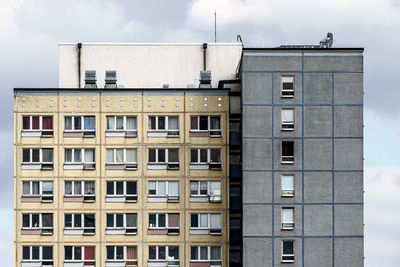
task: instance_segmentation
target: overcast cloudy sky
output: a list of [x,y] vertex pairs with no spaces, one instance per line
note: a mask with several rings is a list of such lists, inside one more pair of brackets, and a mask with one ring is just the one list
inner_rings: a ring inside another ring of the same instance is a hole
[[217,10],[218,42],[235,42],[237,34],[241,34],[246,47],[273,47],[283,44],[316,44],[329,32],[333,32],[336,47],[365,47],[365,54],[365,247],[365,267],[397,267],[400,263],[400,158],[400,143],[398,137],[400,133],[400,88],[393,79],[400,76],[399,50],[400,36],[400,0],[197,0],[122,0],[118,1],[94,0],[0,0],[0,141],[0,165],[2,175],[0,181],[0,240],[0,257],[2,266],[13,266],[13,163],[12,151],[13,147],[13,100],[12,87],[58,87],[57,42],[212,42],[214,37],[213,26],[213,12]]

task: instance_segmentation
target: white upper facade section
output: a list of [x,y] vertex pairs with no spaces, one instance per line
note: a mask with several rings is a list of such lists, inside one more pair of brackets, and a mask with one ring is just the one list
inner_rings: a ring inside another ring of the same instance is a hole
[[[80,62],[81,88],[85,87],[85,70],[95,70],[97,78],[97,88],[105,88],[105,70],[116,70],[118,88],[162,88],[164,84],[169,84],[169,88],[186,88],[189,84],[193,84],[195,88],[199,87],[200,72],[203,68],[203,44],[147,44],[131,43],[111,44],[83,43],[80,52]],[[211,70],[212,87],[217,88],[219,80],[235,79],[242,52],[242,43],[209,43],[206,52],[206,70]],[[69,43],[67,44],[59,44],[59,88],[79,88],[78,45]]]

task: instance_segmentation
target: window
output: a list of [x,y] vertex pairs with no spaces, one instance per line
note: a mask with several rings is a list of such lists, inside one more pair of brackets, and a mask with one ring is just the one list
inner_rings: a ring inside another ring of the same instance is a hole
[[190,169],[204,169],[217,170],[221,170],[221,149],[207,149],[193,148],[195,149],[191,149],[191,155]]
[[219,246],[191,246],[191,262],[210,262],[210,265],[221,265],[221,247]]
[[64,119],[64,137],[94,137],[95,135],[95,117],[93,116],[65,116]]
[[121,213],[112,214],[107,212],[106,217],[106,224],[107,222],[106,234],[136,234],[137,232],[137,214],[135,213],[129,213],[125,214]]
[[72,200],[90,202],[96,201],[95,200],[95,182],[93,181],[65,181],[64,186],[65,184],[64,193],[64,202],[67,198],[69,203]]
[[148,227],[149,229],[148,234],[179,234],[179,214],[167,214],[161,213],[157,214],[149,213],[149,222]]
[[90,214],[84,213],[86,214],[65,214],[64,219],[64,234],[95,234],[95,214]]
[[150,148],[148,151],[148,164],[147,168],[151,170],[157,169],[161,169],[178,170],[179,168],[179,149],[177,148]]
[[133,265],[137,265],[137,247],[135,246],[107,246],[106,248],[106,252],[107,262],[118,261],[126,261],[126,266]]
[[73,148],[69,149],[65,149],[64,168],[65,169],[73,170],[82,169],[94,169],[95,167],[95,149],[93,148]]
[[191,223],[190,234],[221,234],[221,214],[209,214],[201,213],[199,214],[191,214]]
[[136,202],[137,200],[137,182],[135,181],[107,181],[106,196],[106,202]]
[[190,119],[190,136],[193,137],[203,137],[201,136],[220,137],[221,135],[221,120],[220,116],[191,116]]
[[22,234],[43,234],[41,235],[53,234],[53,215],[52,213],[48,213],[38,214],[35,213],[31,214],[22,214]]
[[149,181],[148,184],[148,202],[178,202],[179,200],[179,182],[177,181]]
[[282,197],[290,197],[294,196],[294,175],[284,174],[282,174]]
[[177,116],[149,116],[148,119],[148,136],[151,137],[165,137],[167,136],[171,137],[175,137],[179,136],[179,117]]
[[106,169],[109,170],[119,170],[123,169],[128,170],[136,170],[137,168],[137,149],[125,149],[109,148],[107,149],[106,150]]
[[281,163],[286,164],[293,164],[294,162],[294,142],[292,141],[282,141],[282,150]]
[[53,247],[51,246],[22,246],[22,262],[28,262],[33,261],[35,262],[40,261],[42,266],[50,265],[51,267],[53,264]]
[[284,262],[291,263],[289,262],[294,262],[294,241],[292,240],[283,240],[282,243],[282,254],[281,261]]
[[51,116],[23,116],[22,119],[23,124],[22,129],[22,136],[31,137],[35,137],[39,136],[46,137],[52,137],[53,135],[53,117]]
[[106,116],[106,136],[109,137],[136,137],[137,135],[137,117],[135,116]]
[[293,131],[294,129],[294,109],[281,109],[281,130],[284,131]]
[[23,192],[22,197],[22,202],[52,202],[53,200],[53,182],[47,181],[25,181],[22,183],[23,189],[22,187]]
[[117,88],[117,82],[116,71],[114,70],[106,70],[105,75],[105,88]]
[[95,265],[95,247],[89,246],[65,246],[64,249],[64,261],[67,262],[84,262],[84,266],[91,265]]
[[282,207],[281,214],[282,224],[281,226],[282,230],[293,230],[294,228],[294,208],[290,207],[284,207],[283,209]]
[[281,90],[282,88],[281,94],[282,92],[281,96],[285,98],[290,98],[294,97],[294,76],[282,76],[281,79]]
[[22,151],[22,169],[40,169],[44,170],[49,169],[53,169],[53,149],[51,148],[23,148]]
[[221,182],[219,181],[191,181],[190,184],[190,201],[193,202],[202,202],[206,201],[215,202],[220,202],[221,200]]
[[179,266],[179,247],[177,246],[149,246],[149,261],[168,261],[168,265],[175,266],[175,265]]

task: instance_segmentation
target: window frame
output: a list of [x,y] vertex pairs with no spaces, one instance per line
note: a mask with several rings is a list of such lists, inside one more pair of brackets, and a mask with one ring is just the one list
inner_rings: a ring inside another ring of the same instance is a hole
[[[293,263],[295,260],[295,250],[294,246],[295,241],[290,239],[286,239],[281,241],[281,262],[284,263]],[[293,254],[284,254],[284,243],[287,242],[292,242]],[[289,259],[285,259],[285,257],[289,257]]]
[[[148,122],[148,126],[147,131],[148,129],[147,136],[150,137],[179,137],[180,130],[179,129],[179,115],[149,115],[147,116]],[[172,118],[177,118],[177,122],[178,128],[176,129],[169,129],[169,119]],[[164,119],[165,129],[159,129],[159,118],[160,118],[163,117]],[[151,118],[155,118],[155,129],[151,129]],[[165,133],[165,135],[163,134],[161,133]]]
[[[83,201],[91,202],[95,201],[96,191],[96,182],[91,180],[67,180],[65,181],[64,182],[64,198],[68,198],[83,197]],[[86,189],[86,183],[93,183],[94,185],[94,193],[92,194],[87,193],[85,189]],[[79,194],[75,193],[75,186],[80,183],[81,193]],[[68,194],[66,189],[67,185],[67,183],[71,183],[71,194]]]
[[[281,131],[294,131],[295,119],[295,110],[294,108],[290,108],[284,107],[286,108],[281,108]],[[293,116],[292,121],[284,121],[283,118],[283,112],[286,111],[291,111]]]
[[[82,136],[74,135],[72,137],[95,137],[96,133],[96,116],[88,115],[76,115],[72,116],[64,116],[64,137],[71,137],[67,134],[82,133]],[[86,129],[85,126],[85,118],[92,118],[92,116],[94,121],[94,125],[93,129]],[[80,121],[81,129],[75,129],[75,120],[80,117]],[[71,129],[66,129],[66,120],[67,118],[71,118]]]
[[[95,169],[96,161],[96,149],[94,148],[64,148],[64,170],[68,170],[81,169],[80,166],[84,169],[93,170]],[[87,151],[91,151],[89,150],[93,151],[93,161],[90,162],[85,160],[86,155],[85,155]],[[75,150],[81,150],[81,161],[75,161]],[[70,150],[71,150],[71,161],[66,161],[67,159],[66,153]],[[72,166],[77,166],[75,167]]]
[[[54,166],[54,149],[52,148],[22,148],[22,159],[21,163],[22,169],[35,169],[48,170],[52,170]],[[43,154],[44,150],[51,150],[52,156],[52,160],[51,162],[43,161]],[[33,151],[38,149],[39,153],[39,161],[33,161]],[[29,161],[24,161],[24,150],[29,150]],[[34,167],[37,166],[37,168]]]
[[[179,181],[175,180],[149,180],[147,184],[147,188],[148,202],[167,202],[165,201],[172,202],[178,202],[180,198],[180,185]],[[169,189],[169,185],[170,183],[177,184],[178,194],[170,194]],[[156,190],[155,194],[150,193],[150,183],[155,183],[155,190]],[[166,185],[165,186],[164,190],[165,194],[159,194],[160,190],[160,183],[164,183]],[[157,201],[161,199],[159,198],[165,198],[164,201]]]
[[[137,148],[106,148],[106,169],[109,170],[115,169],[111,167],[120,165],[118,166],[124,167],[125,170],[137,170],[137,166],[138,162],[137,161],[138,153]],[[130,150],[135,151],[136,155],[136,162],[128,162],[127,159],[127,154],[128,150]],[[112,149],[113,155],[113,162],[108,162],[107,160],[108,154]],[[120,162],[117,161],[117,151],[119,151],[122,150],[122,161]]]
[[[190,213],[190,234],[204,234],[217,235],[221,235],[222,233],[222,213]],[[220,226],[219,228],[211,227],[211,217],[214,216],[219,216],[219,222]],[[207,226],[201,226],[201,215],[206,215],[207,217]],[[192,222],[193,216],[197,216],[197,228],[196,226],[192,226]],[[207,230],[207,233],[206,233],[202,231],[201,230]],[[200,232],[196,232],[199,231],[200,230]]]
[[[128,259],[127,256],[127,249],[132,247],[135,248],[136,248],[136,255],[137,253],[137,246],[129,246],[119,245],[116,245],[112,246],[106,246],[106,253],[105,259],[106,257],[106,262],[116,262],[133,261],[137,261],[137,256],[136,259]],[[117,249],[118,247],[122,247],[123,249],[123,257],[122,259],[118,259],[117,256]],[[107,253],[108,248],[110,248],[112,247],[114,251],[113,254],[113,259],[109,259],[108,257],[108,253]]]
[[[221,122],[222,120],[221,115],[190,115],[189,121],[190,125],[189,133],[191,137],[202,137],[205,135],[197,135],[197,133],[206,133],[208,134],[204,136],[215,137],[221,137],[222,135]],[[200,125],[201,117],[207,117],[207,129],[200,129]],[[219,129],[212,129],[212,118],[218,118],[220,127]],[[193,119],[196,118],[197,122],[197,126],[196,128],[192,128],[192,119]]]
[[[286,206],[281,208],[281,230],[294,230],[295,228],[295,208],[293,207],[288,207]],[[285,221],[284,214],[284,210],[291,211],[291,213],[292,221]]]
[[[52,181],[35,181],[29,180],[31,181],[22,181],[22,191],[21,198],[34,198],[39,197],[41,202],[53,202],[54,192],[54,182]],[[52,194],[43,194],[43,183],[51,183],[52,185]],[[38,183],[38,194],[33,194],[33,185],[34,183]],[[29,185],[29,194],[25,194],[24,191],[24,184],[25,184],[28,183]]]
[[[107,235],[107,231],[120,230],[125,230],[125,234],[135,234],[137,233],[138,223],[138,217],[137,213],[106,213],[106,233]],[[127,226],[127,215],[135,215],[136,217],[136,227],[131,226]],[[122,215],[123,221],[123,225],[121,226],[117,226],[117,215]],[[113,226],[108,226],[108,220],[109,216],[113,216],[112,217]]]
[[[293,174],[286,174],[282,173],[281,176],[281,196],[284,197],[293,197],[295,194],[295,175]],[[283,183],[284,177],[291,177],[292,179],[293,188],[291,189],[285,189],[284,186],[284,181]]]
[[[21,136],[24,137],[24,136],[29,137],[53,137],[54,133],[54,119],[53,115],[22,115],[22,127]],[[51,118],[51,122],[52,128],[50,129],[43,129],[43,119],[46,118]],[[38,117],[39,122],[39,126],[37,130],[32,128],[33,124],[33,117]],[[29,118],[29,129],[24,129],[24,118]]]
[[[25,245],[20,247],[22,247],[22,262],[42,262],[43,265],[44,261],[46,263],[52,263],[54,259],[53,246],[35,246],[29,245],[25,246]],[[52,252],[52,256],[51,259],[44,259],[43,250],[45,248],[51,248]],[[38,254],[38,259],[33,259],[33,247],[37,247],[39,255]],[[24,248],[25,248],[28,247],[29,249],[29,259],[24,259]],[[47,265],[53,265],[51,264],[44,264]]]
[[[222,148],[190,148],[190,169],[201,169],[218,170],[222,170]],[[220,161],[212,161],[212,150],[219,150],[219,157]],[[206,150],[207,152],[207,161],[201,161],[201,151],[203,151]],[[197,154],[196,156],[197,160],[196,162],[192,161],[192,154],[195,149]]]
[[[21,229],[24,230],[46,230],[44,234],[49,234],[50,229],[52,234],[54,227],[54,214],[52,213],[22,213],[22,225]],[[52,226],[43,226],[43,215],[48,215],[51,214],[52,218]],[[33,225],[33,215],[38,215],[38,225],[36,226]],[[29,226],[24,226],[24,216],[28,216],[29,218]]]
[[[180,149],[178,148],[154,148],[152,147],[147,149],[148,154],[147,157],[147,168],[148,170],[161,169],[175,170],[179,170],[180,160]],[[169,161],[169,156],[170,150],[177,150],[178,160],[179,161]],[[160,150],[164,150],[165,152],[165,156],[164,154],[165,161],[159,161],[159,154]],[[154,150],[155,152],[155,161],[150,161],[150,152]]]
[[[281,164],[294,164],[295,160],[295,141],[291,140],[285,140],[281,142]],[[288,143],[286,144],[292,144],[293,155],[284,155],[284,144]]]
[[[281,86],[280,84],[281,92],[281,98],[294,98],[295,92],[295,76],[293,75],[281,75]],[[284,82],[285,77],[286,78],[292,78],[292,89],[284,89],[284,83],[288,83],[289,82]]]
[[[190,246],[190,262],[222,262],[222,247],[220,246]],[[219,248],[219,255],[221,255],[220,259],[211,259],[211,248],[213,248],[215,247]],[[201,259],[201,248],[207,248],[207,259]],[[197,259],[193,259],[192,254],[192,248],[197,248]]]
[[[138,120],[136,115],[107,115],[106,118],[106,137],[137,137],[138,129]],[[128,124],[128,122],[127,124],[129,118],[134,118],[136,122],[136,129],[129,129],[127,128]],[[123,125],[122,129],[117,129],[117,122],[118,118],[121,118],[122,116],[123,121]],[[113,118],[114,128],[109,130],[108,125],[108,120],[109,118]]]
[[[153,246],[152,245],[148,245],[148,261],[151,262],[165,262],[170,261],[179,262],[180,258],[179,245],[177,246],[161,246],[157,245]],[[170,252],[170,247],[177,247],[178,249],[178,259],[169,259],[170,257],[169,250]],[[155,248],[156,254],[156,259],[151,259],[150,256],[150,247]],[[165,259],[160,259],[159,256],[160,252],[160,247],[164,248],[165,250]]]
[[[82,262],[86,263],[87,262],[91,262],[95,263],[95,253],[96,247],[94,246],[64,246],[64,263]],[[91,260],[85,259],[85,248],[93,248],[94,252],[94,259],[89,259]],[[81,259],[75,259],[75,248],[80,248],[81,250]],[[69,247],[71,248],[71,259],[66,259],[66,248]]]
[[[221,202],[222,198],[222,182],[220,181],[214,181],[210,180],[206,181],[201,180],[197,180],[195,181],[190,181],[190,201],[192,202],[196,202],[195,199],[202,198],[207,198],[211,202]],[[219,190],[220,192],[218,196],[218,194],[212,195],[211,184],[213,183],[219,183]],[[207,185],[207,192],[206,194],[202,194],[201,184],[203,184],[206,183]],[[192,184],[197,184],[197,193],[195,194],[192,193]]]
[[[94,213],[64,213],[64,231],[67,230],[83,230],[83,234],[95,234],[96,224],[96,214]],[[85,219],[85,215],[94,215],[94,226],[86,226]],[[67,215],[71,215],[71,227],[67,226],[66,225],[66,217]],[[76,218],[75,218],[78,214],[80,218],[80,227],[76,227],[74,226]],[[87,232],[84,231],[87,230]]]
[[[111,180],[107,180],[106,183],[106,202],[115,202],[117,201],[112,201],[112,199],[123,198],[125,202],[137,202],[138,191],[137,190],[137,181],[127,181]],[[136,194],[128,194],[128,183],[135,183],[135,188]],[[123,184],[123,194],[117,194],[117,183],[119,183],[122,182]],[[108,185],[112,183],[113,194],[108,194]]]

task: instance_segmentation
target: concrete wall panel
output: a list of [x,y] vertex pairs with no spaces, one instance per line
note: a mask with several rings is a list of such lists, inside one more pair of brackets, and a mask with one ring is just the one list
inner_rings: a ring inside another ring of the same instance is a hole
[[334,167],[337,170],[359,170],[363,169],[363,140],[359,139],[339,139],[335,141],[335,145],[334,158],[335,162]]
[[272,149],[271,140],[258,139],[254,140],[250,139],[251,140],[243,140],[243,169],[271,169],[272,165],[271,155]]
[[363,104],[363,73],[335,73],[334,80],[334,98],[335,104]]
[[328,203],[332,202],[332,174],[329,172],[306,172],[304,178],[304,203]]
[[264,136],[272,136],[272,107],[264,107],[244,106],[243,109],[243,137]]
[[267,205],[246,205],[243,209],[243,236],[263,236],[272,234],[272,230],[271,223],[272,221],[271,216],[272,210],[271,206]]
[[272,240],[269,238],[244,238],[243,243],[243,252],[244,256],[243,261],[243,267],[252,267],[259,266],[272,267]]
[[[304,241],[304,251],[305,255],[304,260],[304,265],[308,267],[332,267],[332,238],[306,238]],[[336,265],[339,266],[341,265]]]
[[304,100],[305,104],[331,104],[332,100],[332,74],[328,73],[306,73],[304,76]]
[[332,135],[332,108],[325,106],[305,106],[304,109],[304,135],[308,137],[328,137]]
[[304,234],[307,236],[323,236],[332,235],[332,205],[306,205],[304,209]]
[[316,139],[313,140],[307,139],[304,142],[304,167],[306,171],[311,169],[318,170],[327,170],[332,169],[332,140]]
[[335,205],[335,235],[341,235],[350,236],[359,235],[363,235],[363,205]]
[[352,173],[344,172],[335,172],[335,203],[363,203],[363,172],[350,172]]
[[272,202],[272,186],[271,188],[272,180],[272,176],[271,172],[243,172],[243,203],[268,203]]
[[335,266],[346,267],[364,267],[364,256],[363,249],[364,251],[363,242],[363,238],[336,238],[334,246],[335,256]]
[[272,73],[244,73],[242,82],[243,92],[243,104],[272,104]]
[[335,137],[359,137],[363,136],[363,107],[359,106],[336,106],[334,113],[334,129]]

